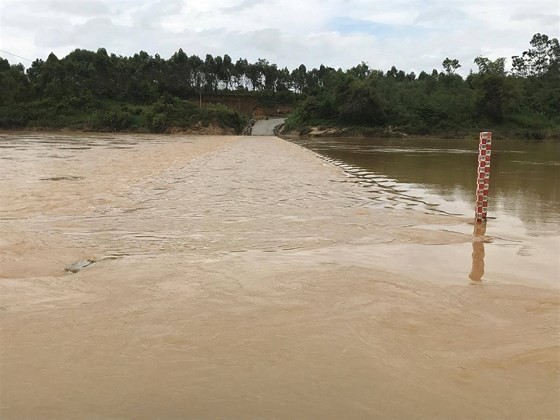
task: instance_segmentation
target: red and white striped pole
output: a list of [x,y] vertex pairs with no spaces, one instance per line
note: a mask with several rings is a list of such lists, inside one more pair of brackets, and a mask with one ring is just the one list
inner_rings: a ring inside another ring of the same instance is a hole
[[476,223],[482,223],[486,221],[488,204],[489,185],[492,136],[492,132],[481,132],[480,137],[478,161],[477,182],[475,219]]

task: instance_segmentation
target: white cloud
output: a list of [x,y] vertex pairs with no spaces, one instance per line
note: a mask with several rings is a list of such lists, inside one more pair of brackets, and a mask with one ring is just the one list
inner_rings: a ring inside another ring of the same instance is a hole
[[53,12],[57,14],[64,14],[82,16],[94,16],[105,15],[109,13],[109,9],[106,4],[99,0],[82,0],[78,1],[58,0],[48,0],[37,3],[35,7],[46,12]]
[[[477,55],[494,58],[519,54],[528,47],[533,33],[540,32],[558,38],[560,8],[557,0],[394,0],[203,0],[0,0],[0,49],[29,58],[46,58],[51,51],[61,57],[76,48],[96,49],[102,47],[119,55],[131,55],[141,50],[167,58],[181,47],[188,54],[228,54],[235,60],[241,57],[253,61],[262,57],[282,67],[294,68],[303,63],[309,68],[325,65],[347,68],[364,61],[372,67],[386,70],[393,65],[406,71],[439,69],[445,57],[458,58],[463,65],[462,72],[467,73]],[[0,53],[12,62],[21,61],[14,57]],[[354,29],[347,27],[354,22],[358,23]]]

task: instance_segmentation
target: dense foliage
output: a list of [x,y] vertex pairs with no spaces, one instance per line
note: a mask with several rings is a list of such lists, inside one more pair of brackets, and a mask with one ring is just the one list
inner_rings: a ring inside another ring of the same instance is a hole
[[102,47],[96,52],[77,49],[61,60],[51,53],[46,61],[36,59],[27,70],[20,64],[11,66],[7,60],[0,58],[0,128],[38,127],[53,128],[67,127],[94,130],[134,130],[162,132],[177,128],[185,128],[201,125],[216,124],[240,132],[248,117],[218,105],[198,106],[201,95],[221,93],[252,92],[264,104],[270,106],[278,102],[293,102],[296,95],[289,89],[291,77],[288,69],[281,69],[265,60],[260,60],[253,64],[241,59],[234,64],[228,54],[223,57],[207,55],[205,61],[194,55],[189,57],[181,49],[168,60],[142,52],[131,57],[122,57],[107,53]]
[[380,133],[399,133],[418,134],[439,133],[455,135],[463,135],[475,130],[491,128],[501,134],[512,137],[535,138],[560,138],[560,47],[558,39],[537,33],[531,40],[531,47],[520,56],[512,57],[512,70],[508,73],[505,68],[506,58],[499,58],[493,61],[484,57],[478,57],[474,60],[479,72],[471,72],[465,79],[455,72],[461,66],[457,60],[447,58],[442,62],[443,71],[434,70],[429,74],[422,71],[418,76],[393,68],[386,73],[371,69],[364,63],[345,71],[322,67],[317,71],[309,73],[304,90],[306,96],[287,123],[289,128],[300,128],[311,125],[340,126],[361,126],[367,128],[378,128]]
[[345,71],[323,66],[308,71],[303,64],[291,71],[261,59],[253,64],[241,58],[234,63],[228,55],[218,56],[206,55],[204,60],[194,55],[189,56],[180,50],[167,60],[141,52],[131,57],[109,55],[103,47],[95,52],[77,49],[61,60],[51,53],[46,61],[36,59],[27,70],[20,64],[11,66],[7,60],[0,58],[0,128],[69,128],[117,131],[121,130],[165,132],[171,129],[213,124],[241,131],[247,117],[220,105],[199,106],[200,97],[208,94],[253,95],[269,105],[299,101],[297,108],[286,124],[293,129],[311,125],[356,126],[377,129],[381,132],[425,134],[432,133],[464,134],[470,130],[491,127],[511,136],[543,138],[560,136],[560,48],[558,40],[538,33],[531,41],[531,47],[520,56],[512,57],[512,71],[506,71],[504,58],[493,60],[483,57],[474,59],[479,71],[464,78],[455,73],[461,65],[457,60],[447,58],[442,62],[443,71],[422,72],[418,75],[393,68],[386,72],[371,69],[364,63]]

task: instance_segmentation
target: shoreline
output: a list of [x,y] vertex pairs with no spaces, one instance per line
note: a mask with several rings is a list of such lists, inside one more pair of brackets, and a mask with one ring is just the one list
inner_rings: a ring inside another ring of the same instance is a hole
[[[300,139],[311,138],[339,138],[374,139],[376,138],[383,139],[438,139],[454,141],[455,140],[478,140],[478,134],[466,135],[461,136],[441,133],[425,134],[410,134],[399,136],[384,135],[360,134],[350,131],[351,134],[346,134],[349,132],[342,132],[334,134],[322,133],[301,135],[296,131],[291,131],[287,133],[279,133],[278,137],[287,139],[302,138]],[[556,142],[560,141],[560,137],[554,137],[539,139],[529,138],[522,136],[505,136],[498,134],[493,137],[497,140],[527,141],[532,142]]]
[[493,129],[465,130],[461,133],[453,132],[436,132],[425,134],[411,134],[388,127],[371,128],[365,127],[343,127],[311,125],[295,129],[286,130],[283,126],[278,128],[278,133],[279,137],[294,138],[298,137],[303,138],[334,138],[338,137],[359,138],[396,138],[403,139],[436,138],[453,140],[456,139],[478,139],[479,131],[492,131],[495,138],[499,140],[549,141],[560,141],[560,132],[556,133],[550,133],[543,131],[535,132],[528,136],[524,135],[511,135],[504,134],[502,129]]
[[113,134],[132,135],[136,134],[143,135],[197,135],[220,136],[241,136],[241,134],[236,134],[232,128],[225,128],[215,125],[211,125],[207,127],[192,128],[172,127],[168,128],[165,132],[157,132],[137,130],[121,130],[117,131],[103,130],[93,130],[69,128],[28,127],[22,128],[0,128],[0,133],[4,133],[8,134],[13,133],[55,133],[70,134],[74,133],[87,134]]
[[[139,135],[146,136],[150,135],[155,136],[161,135],[166,136],[182,135],[195,136],[237,136],[242,137],[248,134],[235,134],[231,130],[213,127],[206,130],[204,129],[199,130],[183,129],[171,129],[162,133],[158,133],[147,131],[94,131],[63,128],[58,129],[52,128],[42,128],[0,129],[0,135],[34,133],[39,134],[43,133],[48,134],[113,135]],[[432,138],[444,139],[452,141],[468,139],[477,140],[479,135],[472,135],[456,136],[437,133],[424,135],[382,136],[366,134],[347,134],[343,131],[337,131],[336,134],[329,134],[334,129],[328,129],[317,133],[302,135],[296,130],[292,130],[286,133],[277,130],[275,135],[279,138],[287,140],[291,139],[320,138],[348,138],[371,139],[379,138],[386,139],[392,138],[399,139],[434,139]],[[541,139],[529,139],[521,137],[505,137],[497,135],[497,140],[507,140],[537,142],[543,141],[548,142],[560,141],[560,139],[555,138]]]
[[[310,138],[358,138],[363,139],[370,138],[421,139],[438,138],[436,139],[458,140],[468,139],[477,140],[480,131],[492,131],[492,129],[469,130],[469,133],[456,134],[458,133],[435,132],[428,134],[409,134],[396,130],[381,128],[318,126],[308,126],[298,129],[285,130],[285,124],[280,124],[273,130],[276,136],[283,139]],[[247,135],[246,131],[247,127],[240,133],[235,133],[233,129],[211,124],[207,127],[184,128],[178,127],[171,127],[162,132],[154,132],[146,130],[127,130],[111,131],[64,128],[33,127],[19,128],[0,128],[0,133],[24,133],[29,132],[38,133],[115,134],[131,135],[135,134],[144,135],[175,135],[214,136],[219,135],[232,136],[242,136]],[[560,141],[560,134],[545,135],[541,138],[530,138],[519,135],[512,136],[504,135],[500,129],[493,131],[494,138],[498,140],[533,141],[537,142],[544,141]]]

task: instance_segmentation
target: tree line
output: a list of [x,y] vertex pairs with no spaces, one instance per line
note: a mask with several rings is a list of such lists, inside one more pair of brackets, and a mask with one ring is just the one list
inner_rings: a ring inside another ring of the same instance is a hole
[[248,117],[218,105],[211,105],[201,108],[197,106],[200,95],[223,93],[248,93],[260,97],[265,103],[293,103],[303,88],[301,72],[306,73],[304,65],[290,72],[287,68],[280,69],[263,58],[252,64],[243,58],[233,62],[227,54],[222,57],[208,54],[204,60],[195,55],[189,56],[181,49],[166,60],[157,55],[152,56],[143,51],[130,57],[117,56],[100,47],[96,52],[80,49],[75,50],[62,59],[51,53],[45,61],[37,58],[27,70],[22,64],[10,65],[7,59],[0,58],[0,128],[40,127],[51,128],[69,127],[96,130],[132,130],[161,132],[173,128],[186,128],[201,124],[215,123],[240,133]]
[[262,58],[253,63],[241,58],[234,62],[230,56],[189,56],[181,48],[167,60],[141,52],[129,57],[108,54],[104,48],[93,51],[77,49],[61,59],[51,53],[45,61],[37,59],[26,70],[22,64],[12,65],[0,56],[0,128],[32,127],[62,127],[111,130],[165,131],[170,128],[216,123],[240,132],[248,117],[219,106],[197,107],[199,95],[221,93],[253,95],[277,103],[297,103],[296,110],[288,120],[288,127],[299,128],[311,125],[358,126],[416,134],[428,134],[438,132],[464,132],[474,128],[498,126],[509,134],[521,137],[559,137],[560,83],[560,48],[558,39],[535,33],[530,43],[530,48],[512,59],[512,68],[507,72],[505,57],[492,60],[479,56],[473,61],[479,69],[464,78],[456,72],[461,66],[457,59],[445,58],[441,70],[434,69],[430,72],[405,72],[394,67],[387,71],[372,69],[365,62],[346,70],[323,66],[309,70],[303,64],[294,69],[281,68]]
[[288,128],[300,128],[311,125],[340,126],[356,126],[378,129],[372,133],[434,134],[465,135],[484,128],[492,128],[504,136],[534,139],[553,138],[560,139],[560,47],[558,39],[542,34],[535,34],[530,42],[530,47],[520,55],[512,57],[512,70],[506,71],[506,58],[492,60],[486,57],[475,57],[474,62],[479,71],[470,73],[464,78],[456,72],[461,66],[458,60],[447,58],[443,60],[441,70],[434,69],[430,72],[408,73],[393,67],[387,72],[371,69],[365,62],[346,71],[324,69],[318,83],[310,83],[305,91],[307,94],[287,122]]
[[181,48],[167,60],[161,58],[158,54],[152,56],[143,51],[131,57],[109,55],[104,48],[99,48],[96,52],[77,49],[61,59],[51,52],[46,61],[36,59],[27,70],[20,64],[11,66],[7,60],[0,58],[0,70],[3,92],[2,103],[50,97],[54,98],[90,96],[133,103],[144,103],[155,100],[165,94],[184,99],[192,98],[201,93],[216,93],[224,91],[235,91],[302,92],[306,84],[306,69],[304,64],[290,72],[287,68],[280,69],[263,58],[252,64],[245,59],[239,59],[234,63],[229,55],[219,56],[206,55],[204,60],[195,55],[188,56]]

